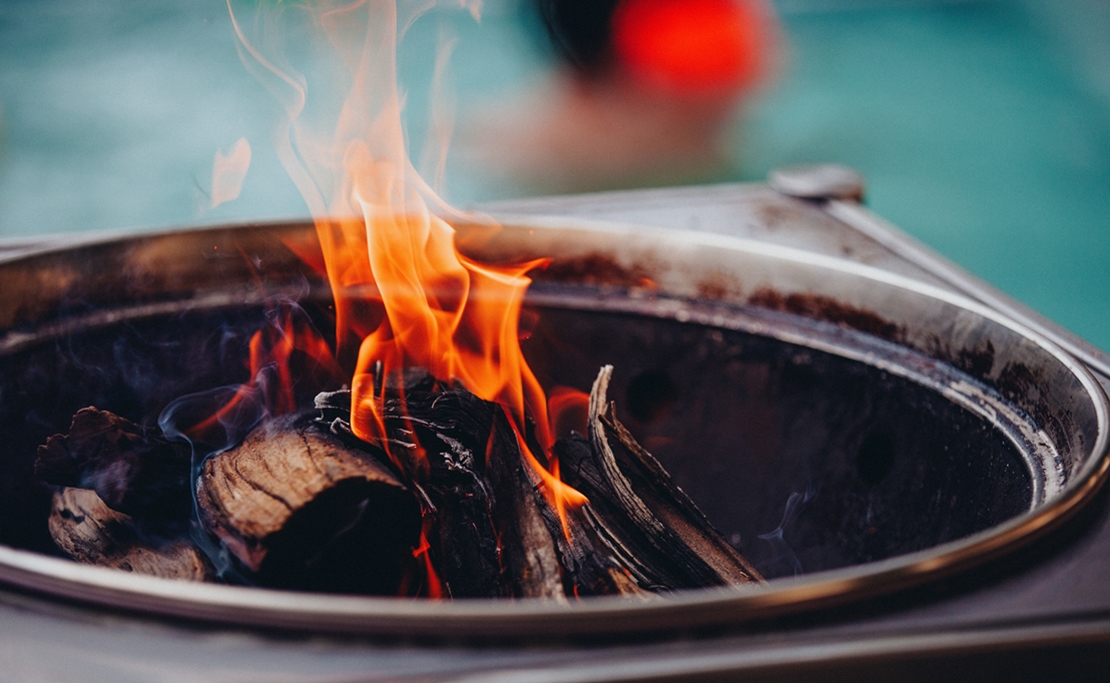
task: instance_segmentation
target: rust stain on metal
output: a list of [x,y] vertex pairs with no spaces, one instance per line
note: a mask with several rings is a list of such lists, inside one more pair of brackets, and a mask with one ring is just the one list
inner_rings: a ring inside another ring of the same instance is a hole
[[786,295],[771,289],[766,288],[755,291],[749,298],[749,304],[770,309],[788,312],[803,316],[840,324],[890,341],[899,342],[902,337],[902,329],[896,324],[884,319],[873,312],[844,304],[830,297],[814,294],[792,294]]
[[741,292],[740,283],[736,278],[722,273],[714,273],[697,283],[697,298],[708,300],[725,300],[738,298]]
[[773,204],[769,203],[765,204],[756,204],[754,212],[758,217],[763,225],[769,230],[774,230],[788,225],[799,220],[799,213],[794,207],[788,206],[778,203]]
[[758,201],[753,204],[752,211],[758,222],[768,231],[789,230],[798,226],[812,226],[819,229],[829,229],[839,225],[837,221],[815,207],[813,203],[803,200],[793,200],[785,202],[778,196],[775,201]]
[[530,275],[537,282],[567,283],[634,288],[654,288],[653,269],[646,264],[623,265],[609,255],[598,253],[593,253],[585,256],[566,259],[555,259],[545,268],[532,271]]
[[1052,409],[1049,392],[1043,388],[1051,386],[1052,381],[1043,367],[1031,366],[1019,361],[1012,361],[1003,366],[994,384],[996,388],[1005,399],[1023,407],[1039,424],[1060,452],[1066,452],[1073,449],[1075,440],[1079,439],[1081,447],[1085,447],[1082,437],[1076,428],[1075,419],[1070,410]]

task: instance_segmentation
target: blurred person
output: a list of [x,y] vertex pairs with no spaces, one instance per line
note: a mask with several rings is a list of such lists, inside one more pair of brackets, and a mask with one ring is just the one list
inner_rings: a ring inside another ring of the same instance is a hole
[[462,130],[463,154],[481,156],[475,162],[498,172],[524,192],[561,192],[698,181],[720,176],[728,168],[727,139],[741,105],[770,75],[776,57],[777,28],[770,6],[762,0],[531,0],[561,65],[549,83],[514,105],[492,108]]

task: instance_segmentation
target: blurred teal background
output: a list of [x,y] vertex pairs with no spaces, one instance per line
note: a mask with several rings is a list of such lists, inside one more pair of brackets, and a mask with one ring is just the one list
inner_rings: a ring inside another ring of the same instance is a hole
[[[869,178],[868,203],[876,212],[973,272],[1104,349],[1110,349],[1110,99],[1110,0],[915,1],[911,0],[778,0],[787,46],[781,77],[749,105],[730,146],[732,169],[712,181],[761,180],[774,166],[830,160],[854,166]],[[238,220],[305,217],[307,210],[267,144],[281,115],[273,99],[240,64],[225,6],[220,0],[187,3],[37,0],[0,0],[0,237],[89,230],[142,230]],[[414,24],[401,47],[401,79],[407,94],[406,118],[412,147],[418,149],[428,120],[428,87],[436,48],[446,29],[458,38],[451,74],[459,115],[541,83],[552,68],[529,21],[510,0],[488,0],[480,25],[463,12],[436,11]],[[214,155],[246,136],[255,154],[240,198],[211,210],[207,205]],[[445,195],[458,205],[525,192],[457,165],[449,167]],[[250,13],[250,2],[235,2],[236,9]]]

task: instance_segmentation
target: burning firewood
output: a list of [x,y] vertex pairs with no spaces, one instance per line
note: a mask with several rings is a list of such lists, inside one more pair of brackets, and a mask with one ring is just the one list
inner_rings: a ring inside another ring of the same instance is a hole
[[146,537],[138,523],[132,517],[109,508],[94,491],[86,489],[65,488],[55,493],[48,522],[49,531],[59,549],[77,562],[166,578],[202,581],[212,579],[212,568],[202,552],[186,539],[159,540]]
[[[605,398],[612,367],[603,368],[591,396],[590,438],[559,439],[555,447],[568,482],[590,498],[588,505],[570,512],[566,526],[543,495],[542,484],[525,464],[519,441],[500,405],[482,400],[459,387],[446,388],[429,378],[384,401],[383,411],[389,442],[407,451],[420,448],[429,467],[419,485],[433,523],[432,554],[451,595],[458,597],[509,596],[559,598],[565,595],[638,594],[698,587],[745,584],[762,581],[757,571],[729,545],[653,457],[620,424]],[[357,442],[349,427],[349,393],[337,392],[316,398],[325,420],[335,432]]]
[[[410,370],[382,391],[383,378],[375,376],[383,434],[367,442],[353,433],[350,423],[350,391],[323,393],[316,398],[316,411],[266,419],[235,446],[206,457],[195,476],[196,517],[205,533],[224,549],[220,576],[264,586],[315,591],[438,596],[564,599],[584,595],[639,595],[710,586],[734,586],[762,581],[758,573],[721,536],[661,466],[620,423],[606,395],[612,368],[606,365],[597,378],[589,399],[588,437],[576,434],[554,442],[564,481],[586,497],[586,504],[559,506],[532,458],[545,458],[530,432],[521,434],[504,407],[418,370]],[[75,416],[70,434],[52,436],[40,450],[36,470],[46,481],[88,489],[67,488],[57,493],[49,527],[60,549],[78,561],[169,576],[204,576],[209,569],[193,545],[145,542],[150,530],[172,528],[165,513],[181,505],[155,506],[155,495],[191,500],[192,484],[181,448],[111,413],[86,407]]]
[[509,546],[512,550],[506,557],[508,573],[515,578],[513,597],[564,598],[563,574],[558,560],[556,546],[546,526],[542,512],[544,501],[535,493],[537,484],[528,471],[517,439],[504,412],[494,411],[494,428],[487,463],[489,479],[498,498],[502,513],[497,520],[497,531],[503,547]]
[[[389,392],[382,406],[389,447],[404,454],[419,450],[424,472],[407,467],[424,502],[430,535],[430,552],[446,594],[455,597],[539,597],[564,600],[564,587],[555,547],[544,521],[532,481],[528,478],[516,433],[500,405],[482,400],[458,386],[446,386],[423,374],[410,375],[403,391]],[[349,429],[350,394],[345,391],[319,395],[316,402],[330,428],[350,441],[361,442]]]

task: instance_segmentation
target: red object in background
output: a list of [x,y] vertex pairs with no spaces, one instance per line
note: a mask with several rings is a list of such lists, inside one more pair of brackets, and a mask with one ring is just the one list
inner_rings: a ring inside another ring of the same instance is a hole
[[617,61],[635,77],[656,87],[680,94],[707,94],[739,91],[755,84],[765,72],[771,41],[771,22],[762,2],[755,0],[625,0],[618,5],[612,20],[613,48]]

